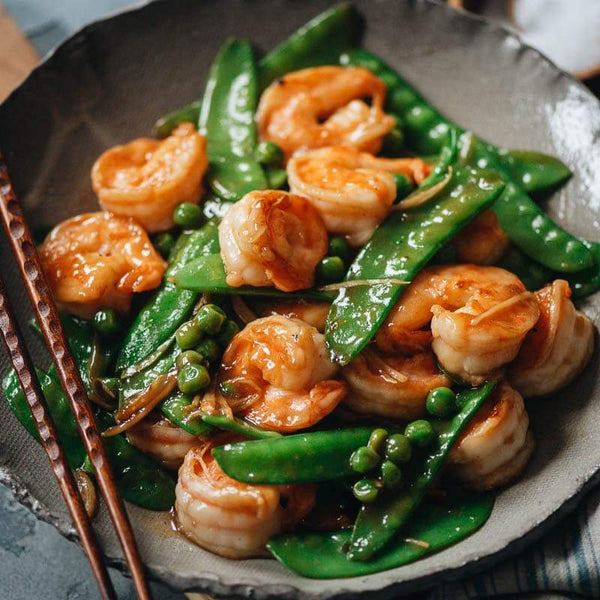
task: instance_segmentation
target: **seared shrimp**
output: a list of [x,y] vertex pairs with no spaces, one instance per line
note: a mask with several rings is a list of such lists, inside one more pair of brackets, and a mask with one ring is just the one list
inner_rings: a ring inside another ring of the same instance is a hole
[[[469,265],[433,267],[422,271],[409,286],[392,311],[376,340],[381,347],[387,348],[396,342],[399,349],[408,348],[413,352],[427,347],[432,337],[432,348],[442,366],[449,372],[476,386],[489,378],[499,377],[504,366],[515,358],[526,335],[539,318],[539,310],[534,295],[528,292],[516,276],[500,268]],[[425,329],[431,321],[431,333]]]
[[425,404],[428,393],[434,388],[451,385],[450,379],[440,372],[431,352],[423,352],[411,357],[384,357],[375,350],[371,348],[365,350],[355,359],[342,369],[342,373],[351,388],[343,403],[355,412],[392,418],[410,420],[426,415]]
[[174,425],[167,418],[150,416],[128,430],[126,436],[130,443],[143,452],[150,455],[153,459],[169,469],[178,469],[181,465],[185,456],[190,449],[200,443],[199,438]]
[[219,237],[221,252],[227,275],[227,283],[235,288],[246,284],[254,286],[273,286],[287,292],[313,287],[315,268],[327,252],[328,242],[327,232],[319,214],[305,198],[282,191],[268,190],[251,192],[231,207],[219,225]]
[[469,224],[454,238],[453,243],[456,250],[456,258],[458,263],[470,263],[480,265],[490,265],[498,262],[507,251],[510,245],[510,241],[500,225],[494,212],[490,209],[482,213]]
[[319,212],[329,232],[344,235],[351,246],[364,245],[382,220],[387,216],[396,196],[396,185],[392,173],[403,174],[419,184],[429,174],[429,166],[419,158],[395,159],[377,158],[370,154],[353,149],[338,146],[319,149],[295,156],[288,162],[287,171],[291,191],[306,197]]
[[[292,72],[277,80],[266,89],[261,97],[257,113],[257,122],[261,139],[275,142],[282,148],[287,160],[296,150],[336,145],[349,146],[368,152],[375,153],[379,150],[384,136],[395,126],[394,118],[384,113],[382,108],[386,92],[385,84],[368,70],[361,68],[346,68],[338,66],[322,66]],[[370,106],[363,100],[367,96],[372,100]]]
[[232,339],[223,356],[217,379],[221,384],[228,382],[234,389],[233,393],[223,394],[223,384],[217,393],[219,400],[225,400],[236,414],[263,428],[284,432],[294,431],[312,426],[329,414],[339,404],[348,390],[345,382],[333,379],[339,368],[329,360],[324,336],[313,327],[299,320],[277,315],[254,320]]
[[300,299],[298,300],[269,300],[261,302],[259,306],[260,315],[264,316],[276,314],[285,316],[285,317],[298,319],[314,327],[320,332],[324,332],[327,318],[331,305],[327,302],[313,301]]
[[557,280],[535,293],[540,309],[540,317],[535,327],[527,336],[516,359],[510,367],[508,377],[512,385],[526,397],[552,394],[568,384],[584,369],[591,357],[594,343],[594,326],[586,315],[576,310],[570,298],[571,292],[568,283],[563,280]]
[[160,285],[166,264],[156,252],[143,228],[132,219],[107,212],[85,213],[64,221],[51,231],[39,249],[41,261],[56,301],[61,309],[85,318],[91,318],[99,308],[112,308],[125,313],[129,308],[133,293],[147,291]]
[[238,559],[266,555],[265,545],[269,538],[276,534],[291,528],[312,509],[315,503],[315,487],[307,485],[289,485],[285,486],[244,484],[228,477],[219,467],[210,452],[213,446],[209,443],[189,450],[180,469],[176,491],[175,514],[179,530],[199,546],[227,558]]
[[529,420],[521,395],[503,381],[497,386],[492,395],[470,422],[449,454],[448,462],[453,473],[470,488],[480,491],[492,489],[506,485],[520,475],[527,463],[535,447],[533,435],[529,427]]
[[150,233],[170,229],[174,225],[172,216],[175,206],[183,202],[198,203],[202,192],[202,179],[208,165],[205,137],[196,132],[192,123],[181,123],[166,140],[139,138],[125,145],[116,146],[103,153],[94,164],[92,171],[92,185],[102,207],[115,213],[136,218]]

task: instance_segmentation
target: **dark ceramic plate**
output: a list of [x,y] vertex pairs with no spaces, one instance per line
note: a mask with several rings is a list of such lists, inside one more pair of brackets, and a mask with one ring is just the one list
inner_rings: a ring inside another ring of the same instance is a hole
[[[271,48],[299,26],[332,3],[321,0],[269,0],[258,2],[238,0],[180,0],[156,2],[94,24],[67,40],[0,108],[0,140],[33,226],[45,225],[98,206],[90,189],[89,172],[94,159],[108,146],[148,133],[155,118],[200,96],[208,68],[221,44],[229,34],[250,39],[262,49]],[[577,174],[548,204],[548,210],[571,230],[588,239],[600,238],[600,104],[578,83],[507,31],[429,1],[366,0],[355,2],[367,21],[365,46],[381,55],[454,120],[502,146],[537,149],[561,157]],[[490,521],[472,537],[431,557],[394,570],[350,580],[318,581],[297,577],[272,560],[229,561],[203,551],[171,531],[168,516],[129,507],[143,556],[153,576],[183,590],[197,589],[223,595],[259,598],[390,598],[394,593],[424,586],[481,569],[532,540],[559,515],[570,508],[600,468],[600,428],[596,425],[600,406],[597,352],[590,368],[558,398],[531,403],[530,412],[539,447],[522,480],[500,494]],[[0,476],[39,517],[54,523],[64,535],[74,536],[43,452],[20,427],[4,402],[0,404]],[[105,512],[100,514],[96,522],[107,555],[113,564],[123,564]],[[2,268],[17,306],[26,306],[5,242],[1,244]],[[600,323],[600,300],[597,295],[582,306],[596,323]]]

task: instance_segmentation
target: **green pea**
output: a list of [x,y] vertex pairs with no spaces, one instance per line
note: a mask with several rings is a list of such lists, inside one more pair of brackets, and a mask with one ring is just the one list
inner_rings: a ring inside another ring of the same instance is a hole
[[372,449],[379,454],[388,436],[388,432],[382,428],[378,428],[373,431],[369,439],[368,446]]
[[412,456],[412,446],[410,440],[404,434],[393,434],[387,438],[385,445],[384,454],[387,459],[397,464],[405,464],[409,462]]
[[341,281],[344,276],[346,270],[345,268],[344,261],[338,256],[328,256],[323,258],[317,267],[317,277],[320,281],[329,283]]
[[202,223],[202,210],[198,205],[190,202],[183,202],[174,209],[173,218],[175,224],[185,228],[196,228]]
[[436,436],[434,431],[430,422],[426,420],[417,420],[408,424],[405,430],[405,436],[415,445],[420,448],[425,448],[432,444]]
[[223,325],[216,339],[219,344],[224,348],[228,346],[232,338],[240,331],[239,327],[235,321],[228,319]]
[[163,258],[167,259],[169,255],[175,244],[175,239],[173,235],[169,233],[164,232],[156,235],[153,239],[153,245]]
[[210,383],[210,376],[208,370],[204,366],[197,364],[187,364],[178,372],[177,379],[177,385],[180,391],[184,394],[191,394],[196,393],[206,388]]
[[100,335],[107,336],[114,336],[122,331],[122,324],[120,318],[114,309],[101,309],[94,314],[93,321],[93,325],[95,329]]
[[395,489],[399,486],[402,481],[402,471],[392,461],[386,460],[381,464],[381,478],[385,486],[389,489]]
[[334,236],[329,239],[328,255],[332,257],[340,257],[344,261],[348,261],[350,253],[350,248],[348,244],[344,238],[339,236]]
[[405,149],[404,141],[405,142],[404,135],[400,127],[396,126],[392,130],[388,132],[384,138],[381,153],[386,156],[398,156],[402,155]]
[[283,152],[280,146],[270,141],[265,141],[258,144],[254,152],[255,159],[262,164],[267,166],[276,167],[280,166],[283,162],[284,156]]
[[212,363],[218,359],[221,355],[221,350],[219,345],[214,339],[210,338],[205,338],[196,346],[195,350],[200,354],[208,361]]
[[379,488],[377,487],[376,483],[368,479],[363,479],[356,482],[353,487],[353,493],[356,499],[362,502],[366,503],[373,502],[377,497],[379,492]]
[[226,313],[218,306],[214,304],[204,304],[198,311],[194,318],[194,321],[205,335],[216,335],[221,329],[227,318]]
[[362,446],[353,452],[350,458],[350,462],[351,468],[355,471],[363,474],[375,468],[379,462],[380,458],[378,454],[371,448],[367,446]]
[[287,182],[287,172],[285,169],[277,168],[267,168],[266,173],[270,189],[279,189],[285,186]]
[[455,393],[449,387],[441,387],[431,390],[429,393],[426,400],[426,407],[428,412],[433,416],[441,418],[446,418],[454,415],[458,410]]
[[193,348],[199,344],[204,334],[198,324],[194,321],[188,321],[180,326],[176,333],[176,342],[181,349],[186,350]]
[[177,357],[176,362],[176,366],[178,370],[183,369],[186,365],[191,364],[203,364],[204,356],[198,352],[194,350],[186,350]]

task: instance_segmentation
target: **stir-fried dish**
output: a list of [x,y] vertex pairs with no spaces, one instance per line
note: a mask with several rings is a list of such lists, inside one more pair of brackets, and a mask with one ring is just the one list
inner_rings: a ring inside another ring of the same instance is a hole
[[[578,239],[555,223],[531,198],[554,189],[571,175],[564,163],[540,153],[497,148],[447,120],[382,60],[356,45],[361,20],[347,4],[320,15],[259,61],[248,41],[228,40],[213,63],[202,99],[157,121],[155,138],[139,138],[106,150],[90,170],[100,209],[56,224],[38,249],[109,452],[121,493],[129,501],[150,510],[172,510],[177,529],[198,546],[225,557],[238,559],[271,554],[292,570],[312,578],[362,575],[405,564],[455,543],[483,525],[493,507],[493,491],[514,483],[522,474],[536,447],[526,405],[562,391],[586,366],[593,350],[594,326],[573,301],[600,288],[600,244]],[[93,499],[92,471],[53,369],[39,373],[46,397],[85,497]],[[14,374],[8,374],[3,388],[11,407],[32,435],[36,432]]]

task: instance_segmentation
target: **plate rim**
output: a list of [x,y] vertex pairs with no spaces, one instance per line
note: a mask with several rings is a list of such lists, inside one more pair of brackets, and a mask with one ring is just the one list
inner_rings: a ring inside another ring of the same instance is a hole
[[[549,529],[575,510],[584,496],[600,483],[600,459],[591,470],[580,477],[572,494],[543,519],[534,524],[524,535],[511,541],[503,548],[484,555],[477,556],[456,567],[433,568],[428,574],[376,588],[357,592],[348,587],[322,593],[305,591],[292,585],[266,584],[258,581],[235,584],[223,582],[220,574],[178,575],[167,568],[154,564],[145,564],[150,579],[166,584],[176,590],[208,593],[216,598],[270,600],[285,598],[301,600],[336,600],[386,598],[398,593],[409,593],[419,591],[438,583],[452,581],[481,572],[503,560],[518,553],[537,540]],[[483,16],[452,8],[442,0],[403,0],[414,9],[418,5],[446,12],[445,19],[461,19],[492,30],[504,40],[510,39],[520,51],[534,52],[535,60],[545,63],[556,76],[574,86],[600,109],[600,102],[580,80],[564,70],[542,52],[523,41],[518,32]],[[107,23],[135,13],[142,13],[153,5],[168,4],[169,0],[141,0],[131,6],[115,10],[81,27],[52,49],[16,88],[0,104],[0,113],[13,103],[18,101],[19,96],[48,66],[61,59],[61,55],[70,51],[71,47]],[[77,533],[66,514],[52,511],[26,487],[17,473],[3,464],[0,455],[0,483],[8,487],[16,501],[30,511],[36,518],[53,526],[63,537],[81,546]],[[127,563],[123,557],[104,555],[107,564],[129,577]],[[335,5],[346,3],[352,4],[352,0],[343,0]],[[598,334],[594,339],[598,346]]]

